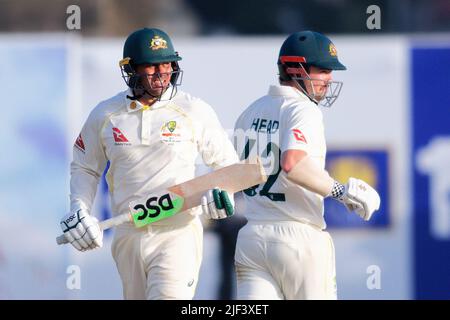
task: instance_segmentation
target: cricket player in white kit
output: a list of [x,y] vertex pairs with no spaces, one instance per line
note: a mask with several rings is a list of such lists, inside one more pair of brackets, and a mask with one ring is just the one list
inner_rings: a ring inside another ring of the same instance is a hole
[[376,191],[363,181],[351,177],[345,186],[331,178],[325,170],[326,146],[322,113],[318,105],[331,106],[339,94],[342,83],[332,81],[332,71],[347,69],[339,62],[334,44],[325,36],[317,32],[305,31],[291,34],[282,45],[278,60],[280,85],[270,87],[268,93],[249,106],[238,119],[235,126],[235,147],[242,159],[257,153],[266,159],[266,172],[270,175],[265,185],[258,185],[244,191],[245,205],[244,213],[249,223],[239,231],[235,257],[237,277],[237,299],[336,299],[335,260],[333,242],[325,227],[323,201],[324,197],[331,197],[343,203],[350,211],[354,211],[365,220],[369,220],[374,211],[379,208],[380,199]]
[[[144,28],[133,32],[125,41],[123,58],[120,62],[123,76],[129,89],[97,105],[90,114],[75,143],[71,168],[70,199],[70,213],[61,220],[61,226],[66,238],[76,249],[83,251],[101,247],[103,234],[96,218],[90,215],[99,180],[108,161],[110,162],[107,178],[113,215],[129,212],[130,203],[147,199],[149,195],[158,193],[171,186],[194,178],[196,157],[200,154],[205,164],[215,169],[237,162],[238,158],[233,147],[213,110],[208,104],[177,89],[181,82],[182,72],[178,64],[180,58],[167,34],[161,30]],[[130,223],[117,227],[111,250],[123,284],[124,298],[129,299],[192,299],[197,285],[202,253],[203,230],[198,215],[203,212],[210,218],[221,219],[233,214],[234,200],[224,191],[213,189],[202,198],[202,206],[183,212],[141,228],[136,228]],[[148,204],[149,212],[153,208]]]

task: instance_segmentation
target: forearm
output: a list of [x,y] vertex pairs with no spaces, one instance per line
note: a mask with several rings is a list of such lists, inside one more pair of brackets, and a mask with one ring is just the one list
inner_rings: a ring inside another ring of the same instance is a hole
[[81,208],[85,209],[90,211],[96,195],[98,184],[100,179],[100,175],[96,172],[83,167],[79,164],[75,162],[71,162],[71,167],[70,192],[70,203],[71,211],[75,211]]
[[299,185],[310,191],[314,192],[324,197],[331,195],[335,185],[335,180],[329,176],[328,172],[317,165],[314,162],[309,156],[305,156],[293,166],[287,174],[287,177],[290,181]]
[[327,171],[317,166],[308,155],[302,159],[291,169],[287,175],[288,179],[310,191],[317,193],[324,197],[330,196],[344,204],[349,211],[354,211],[366,221],[370,219],[374,211],[379,209],[380,203],[380,198],[376,190],[362,180],[353,178],[349,178],[349,182],[345,186],[331,178]]

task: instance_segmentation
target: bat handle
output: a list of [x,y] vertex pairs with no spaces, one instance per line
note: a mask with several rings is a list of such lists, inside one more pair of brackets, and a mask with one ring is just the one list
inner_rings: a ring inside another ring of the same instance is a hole
[[[99,224],[101,230],[106,230],[112,227],[114,227],[122,224],[126,222],[132,222],[132,217],[129,213],[125,213],[115,217],[101,221]],[[60,245],[68,243],[67,239],[66,239],[64,234],[60,235],[56,239],[57,244]]]

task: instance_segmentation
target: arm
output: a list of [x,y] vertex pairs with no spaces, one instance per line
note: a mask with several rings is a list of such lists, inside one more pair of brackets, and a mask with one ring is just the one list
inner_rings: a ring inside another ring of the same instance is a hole
[[66,240],[72,244],[78,250],[83,251],[102,246],[102,238],[103,234],[96,218],[90,215],[91,208],[96,194],[98,183],[106,164],[106,158],[100,142],[100,127],[94,113],[91,113],[74,145],[73,152],[73,160],[71,164],[70,195],[70,212],[62,218],[60,224]]
[[315,136],[322,134],[319,130],[323,127],[321,114],[315,109],[308,108],[304,109],[295,108],[289,113],[285,122],[287,130],[286,130],[282,140],[281,150],[284,150],[281,157],[281,166],[290,181],[303,187],[324,197],[331,197],[343,203],[349,211],[354,211],[358,214],[365,220],[369,220],[375,210],[379,209],[380,201],[378,193],[370,186],[362,180],[350,178],[347,184],[343,185],[331,177],[325,169],[317,164],[309,155],[311,139]]
[[331,178],[326,171],[317,166],[304,150],[288,150],[282,153],[281,164],[283,171],[287,173],[287,178],[293,182],[311,191],[319,194],[324,197],[330,196],[334,183],[334,179]]
[[201,130],[198,139],[198,148],[203,160],[206,165],[215,169],[221,168],[238,162],[239,160],[233,145],[228,137],[212,107],[200,100],[199,102],[199,109],[202,111],[200,124]]
[[[107,161],[103,146],[101,142],[103,119],[96,114],[96,109],[89,116],[84,125],[78,138],[73,147],[73,160],[71,164],[70,195],[71,211],[77,210],[82,208],[90,211],[95,198],[99,181],[106,166]],[[81,148],[79,141],[81,140]]]
[[283,152],[281,158],[281,166],[282,170],[286,173],[289,173],[296,164],[307,156],[307,152],[303,150],[296,150],[290,149]]
[[323,164],[319,165],[308,155],[314,150],[313,146],[323,133],[323,122],[321,112],[315,108],[307,107],[305,108],[297,107],[285,110],[283,121],[285,123],[284,130],[281,134],[281,148],[282,152],[281,159],[281,167],[287,175],[288,179],[310,191],[314,192],[324,197],[330,194],[333,187],[334,181],[323,168]]
[[[215,169],[221,168],[230,165],[239,161],[237,154],[231,142],[212,108],[204,102],[199,101],[202,112],[201,132],[198,143],[198,148],[203,160],[206,165]],[[202,210],[205,215],[212,219],[221,219],[226,218],[234,214],[234,195],[222,190],[215,188],[207,192],[202,198]]]
[[351,177],[346,185],[341,184],[329,176],[328,172],[316,165],[312,159],[308,156],[306,152],[299,150],[287,150],[282,155],[281,165],[283,169],[287,174],[287,178],[291,181],[301,186],[310,191],[317,193],[324,197],[330,196],[335,199],[343,203],[349,211],[354,211],[366,221],[370,219],[374,211],[378,210],[380,205],[380,199],[378,193],[369,185],[363,181]]

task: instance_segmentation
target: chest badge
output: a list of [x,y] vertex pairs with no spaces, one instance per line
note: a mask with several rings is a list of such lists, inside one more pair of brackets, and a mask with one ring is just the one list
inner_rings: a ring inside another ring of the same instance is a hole
[[167,144],[173,144],[182,141],[182,137],[181,133],[182,129],[179,124],[175,121],[167,121],[167,122],[163,124],[160,130],[160,137],[161,141]]
[[172,134],[176,128],[177,123],[175,122],[177,121],[170,121],[166,123],[167,128]]

